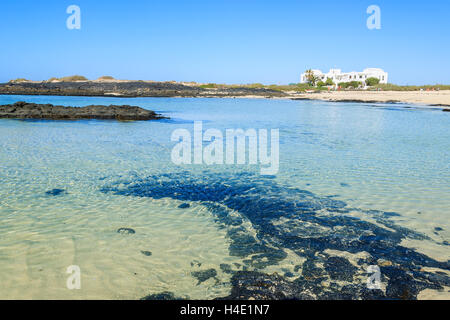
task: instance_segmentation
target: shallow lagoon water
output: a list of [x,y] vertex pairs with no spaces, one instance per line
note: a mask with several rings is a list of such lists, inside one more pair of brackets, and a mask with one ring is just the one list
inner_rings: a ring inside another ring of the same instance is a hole
[[[373,105],[261,99],[109,98],[78,97],[0,96],[0,105],[20,101],[81,106],[92,104],[126,104],[137,105],[168,115],[172,120],[145,122],[85,121],[35,121],[1,120],[0,187],[0,298],[135,299],[163,292],[195,299],[224,297],[231,293],[233,272],[247,270],[283,275],[289,280],[301,278],[310,261],[330,271],[330,257],[344,257],[359,270],[353,273],[353,282],[364,283],[367,276],[362,270],[369,264],[368,250],[372,260],[382,258],[404,268],[416,265],[431,272],[448,273],[450,216],[450,115],[440,111],[389,105]],[[261,177],[258,166],[238,165],[209,166],[203,165],[175,166],[170,159],[172,131],[178,128],[193,130],[193,120],[202,120],[204,129],[251,128],[280,128],[280,172],[274,177]],[[448,297],[448,278],[443,278],[429,286],[420,287],[418,298]],[[68,291],[66,268],[71,265],[81,266],[82,289]],[[349,276],[333,279],[333,270],[320,283],[321,288],[337,284]],[[374,233],[380,237],[382,246],[375,249],[364,244]],[[394,253],[381,253],[388,245],[398,248],[396,254],[403,252],[402,261],[395,261]],[[381,270],[388,275],[383,280],[384,294],[389,286],[389,270]],[[132,228],[135,234],[117,233],[119,228]],[[203,278],[198,274],[212,269],[216,271]],[[189,208],[178,208],[185,203],[189,203]],[[350,249],[349,243],[355,244],[358,249]]]

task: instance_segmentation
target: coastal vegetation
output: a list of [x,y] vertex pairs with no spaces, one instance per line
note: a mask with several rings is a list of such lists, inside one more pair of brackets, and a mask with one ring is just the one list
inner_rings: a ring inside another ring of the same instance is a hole
[[197,86],[203,89],[216,89],[220,90],[235,89],[241,89],[239,88],[248,89],[261,89],[272,90],[282,92],[303,92],[311,90],[316,91],[328,90],[327,86],[327,82],[323,83],[318,82],[317,86],[313,86],[307,83],[291,83],[287,85],[274,84],[266,85],[260,83],[240,84],[219,84],[215,83],[201,84]]
[[327,78],[327,80],[325,82],[321,81],[320,80],[317,84],[318,87],[322,87],[331,86],[335,85],[335,84],[331,78]]
[[356,81],[353,81],[349,82],[345,82],[339,83],[339,87],[343,89],[356,89],[362,86],[363,84],[362,82]]
[[371,77],[367,79],[366,80],[365,82],[367,86],[374,86],[379,84],[380,82],[379,78]]
[[49,82],[55,81],[66,82],[83,81],[87,81],[89,80],[85,77],[80,75],[74,75],[72,76],[68,76],[59,78],[53,77],[47,80]]
[[208,89],[212,89],[219,88],[219,85],[218,85],[214,83],[210,83],[206,84],[200,85],[201,88]]
[[319,80],[319,77],[315,75],[313,71],[310,69],[309,69],[305,72],[306,74],[306,76],[307,82],[310,86],[315,87]]
[[389,83],[387,84],[379,84],[374,86],[374,88],[379,89],[386,91],[418,91],[425,90],[423,91],[436,90],[450,90],[450,85],[444,85],[440,84],[432,85],[424,85],[420,86],[412,85],[407,85],[403,86]]
[[8,82],[13,83],[27,82],[30,81],[24,78],[19,78],[11,80]]

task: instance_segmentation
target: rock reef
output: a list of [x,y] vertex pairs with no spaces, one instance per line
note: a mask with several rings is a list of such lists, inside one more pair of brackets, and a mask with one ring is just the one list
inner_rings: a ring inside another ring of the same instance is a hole
[[12,82],[0,84],[0,94],[29,95],[47,95],[70,96],[106,96],[129,97],[233,97],[250,96],[273,97],[281,97],[288,95],[280,91],[262,88],[235,87],[221,88],[204,88],[200,86],[191,86],[178,83],[166,82],[126,81],[99,82],[97,81],[75,81],[73,82],[20,82],[16,83]]
[[23,102],[18,102],[8,105],[0,105],[0,118],[19,119],[37,119],[60,120],[98,119],[105,120],[155,120],[165,118],[151,110],[146,110],[136,106],[122,105],[121,106],[115,105],[106,106],[102,105],[92,105],[84,107],[76,107],[56,106],[49,104],[38,104]]
[[[349,207],[345,202],[317,195],[309,191],[281,185],[270,179],[248,173],[234,174],[220,174],[207,172],[200,175],[194,175],[187,172],[162,174],[143,177],[135,176],[117,181],[101,188],[102,192],[124,196],[145,197],[156,199],[170,198],[175,200],[196,202],[206,208],[214,218],[217,224],[226,229],[229,240],[229,254],[243,259],[244,266],[220,265],[221,272],[233,275],[231,281],[232,289],[230,295],[222,298],[229,299],[313,299],[317,300],[352,299],[415,299],[422,290],[428,289],[444,291],[450,284],[450,277],[446,274],[450,269],[450,261],[438,261],[415,250],[401,245],[403,239],[411,239],[434,242],[428,236],[401,226],[389,219],[399,213]],[[288,251],[294,253],[303,262],[284,270],[284,275],[266,271],[266,267],[277,265],[286,258]],[[368,266],[379,266],[381,274],[382,289],[367,289]],[[214,270],[205,270],[208,272],[191,274],[200,281],[221,276]],[[171,295],[154,293],[146,299],[164,298],[173,299]],[[359,212],[369,220],[352,217],[350,212]],[[436,245],[447,245],[443,242]]]

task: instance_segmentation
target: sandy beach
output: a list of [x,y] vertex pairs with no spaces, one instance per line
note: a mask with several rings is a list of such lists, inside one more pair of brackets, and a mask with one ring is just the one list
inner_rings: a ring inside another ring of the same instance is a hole
[[423,105],[444,107],[444,109],[450,109],[450,90],[444,90],[440,91],[336,91],[316,93],[308,93],[296,95],[296,98],[303,99],[320,100],[329,101],[344,102],[351,101],[367,103],[403,103]]
[[217,88],[206,88],[196,83],[191,83],[144,81],[120,80],[113,79],[108,80],[62,81],[35,81],[13,82],[0,84],[0,95],[46,95],[69,96],[146,97],[178,97],[219,98],[260,98],[306,100],[317,100],[339,102],[382,103],[400,103],[420,105],[426,107],[443,109],[445,111],[450,111],[450,90],[430,91],[366,91],[362,90],[348,91],[326,91],[307,93],[284,90],[280,88],[256,88],[236,85]]

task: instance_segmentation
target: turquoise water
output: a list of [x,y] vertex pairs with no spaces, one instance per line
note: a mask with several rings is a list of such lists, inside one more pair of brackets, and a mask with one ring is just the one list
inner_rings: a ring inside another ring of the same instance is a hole
[[[307,251],[314,247],[316,255],[344,256],[358,268],[351,283],[365,283],[364,265],[355,262],[368,253],[369,247],[353,249],[329,245],[331,237],[320,248],[286,239],[287,234],[300,239],[317,239],[318,235],[338,234],[346,225],[326,225],[318,220],[305,220],[306,206],[316,216],[332,220],[336,217],[349,217],[391,230],[403,227],[412,232],[397,231],[401,236],[392,243],[425,255],[437,263],[424,263],[421,268],[448,273],[450,231],[450,113],[411,106],[373,105],[265,99],[114,98],[31,96],[0,96],[0,105],[21,101],[77,106],[93,104],[128,104],[150,109],[169,116],[171,120],[143,122],[89,121],[34,121],[0,120],[0,232],[0,298],[51,299],[137,299],[150,294],[170,291],[176,296],[197,299],[208,299],[230,295],[232,273],[226,271],[225,264],[239,270],[255,270],[269,274],[276,272],[295,279],[302,275],[302,266],[308,258]],[[170,141],[171,133],[180,127],[192,131],[194,120],[202,120],[204,129],[280,129],[280,162],[278,175],[271,177],[260,176],[258,165],[174,165],[169,156],[175,143]],[[81,270],[81,290],[68,290],[66,268],[77,264]],[[448,285],[420,291],[419,298],[448,297]],[[203,281],[199,280],[195,272],[215,269],[215,275]],[[260,243],[257,250],[242,238],[251,237]],[[133,228],[134,234],[118,234],[118,228]],[[346,228],[339,239],[343,245],[350,237]],[[54,189],[64,190],[59,194],[47,194]],[[357,225],[359,236],[367,230]],[[189,203],[189,208],[178,208],[181,203]],[[264,221],[253,214],[268,215]],[[418,261],[411,258],[410,265],[418,265]],[[261,252],[265,254],[264,258],[254,257]],[[385,261],[396,259],[386,254]],[[239,228],[239,238],[232,233]],[[140,251],[151,251],[150,257]],[[370,255],[379,259],[379,252]],[[383,288],[389,285],[387,277]]]

